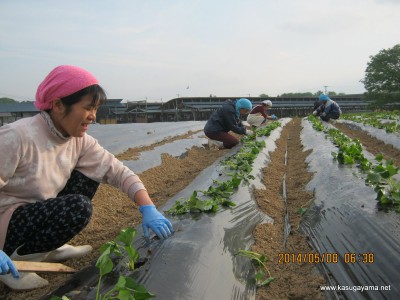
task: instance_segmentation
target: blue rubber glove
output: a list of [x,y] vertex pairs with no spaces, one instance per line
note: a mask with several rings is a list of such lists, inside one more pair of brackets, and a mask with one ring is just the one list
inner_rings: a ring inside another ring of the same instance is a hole
[[270,117],[274,120],[277,120],[279,118],[274,114]]
[[19,278],[19,274],[17,270],[12,261],[6,253],[1,250],[0,251],[0,274],[3,275],[8,274],[10,271],[14,278]]
[[158,211],[154,205],[144,205],[140,206],[139,210],[142,214],[142,225],[145,237],[149,237],[149,228],[161,239],[167,238],[173,234],[173,228],[171,222],[167,219]]

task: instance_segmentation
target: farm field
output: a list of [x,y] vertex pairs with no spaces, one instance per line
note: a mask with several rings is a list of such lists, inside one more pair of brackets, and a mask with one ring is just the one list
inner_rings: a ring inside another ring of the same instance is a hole
[[[280,126],[272,130],[269,135],[261,138],[265,143],[256,157],[247,183],[242,182],[230,199],[237,206],[219,209],[216,213],[169,215],[176,231],[173,237],[163,242],[154,239],[149,243],[143,240],[140,226],[135,244],[149,261],[138,269],[136,278],[160,299],[323,299],[333,297],[348,299],[392,299],[400,294],[398,272],[399,261],[397,255],[400,244],[400,216],[392,209],[383,210],[378,207],[374,191],[364,183],[363,175],[358,170],[356,165],[340,165],[331,155],[339,149],[320,131],[316,131],[309,119],[280,119]],[[164,124],[94,125],[89,132],[106,148],[139,174],[156,205],[164,211],[171,210],[176,202],[190,197],[195,190],[205,190],[217,180],[226,179],[227,168],[220,166],[225,160],[238,154],[243,145],[231,150],[214,150],[207,147],[207,140],[202,131],[205,122],[181,122]],[[71,244],[91,244],[95,251],[86,257],[66,262],[68,266],[83,270],[97,260],[99,247],[117,236],[122,228],[140,225],[140,214],[133,203],[116,189],[101,184],[94,200],[94,214],[88,227],[73,240]],[[343,121],[333,125],[352,139],[359,139],[371,161],[381,152],[386,159],[393,159],[395,166],[399,166],[400,150]],[[49,293],[64,285],[72,276],[39,274],[49,280],[50,286],[40,290],[17,293],[0,286],[0,299],[45,299]],[[257,288],[254,283],[254,267],[249,260],[235,254],[244,249],[264,254],[267,259],[266,265],[273,281],[268,285]],[[321,292],[320,285],[391,285],[391,291],[343,292]],[[303,258],[300,262],[282,258],[287,254],[300,254],[313,257],[322,253],[338,256],[338,262],[318,263]],[[345,253],[374,253],[368,262],[350,262]],[[79,293],[70,299],[84,299],[88,291],[82,286],[78,286]],[[120,126],[118,135],[107,130],[109,126]]]

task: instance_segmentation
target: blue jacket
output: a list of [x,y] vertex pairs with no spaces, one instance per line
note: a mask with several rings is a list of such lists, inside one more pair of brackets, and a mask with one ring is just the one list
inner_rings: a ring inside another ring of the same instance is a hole
[[214,111],[204,127],[204,132],[227,132],[232,131],[238,134],[245,134],[246,130],[239,119],[236,114],[236,100],[227,100],[215,111]]

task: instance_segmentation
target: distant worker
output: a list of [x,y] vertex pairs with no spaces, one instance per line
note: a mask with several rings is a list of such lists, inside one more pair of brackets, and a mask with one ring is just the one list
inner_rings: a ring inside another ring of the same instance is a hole
[[272,107],[272,102],[269,100],[263,100],[261,104],[257,105],[252,109],[247,117],[247,121],[251,127],[252,126],[254,128],[266,123],[267,119],[272,120],[276,120],[277,118],[273,113],[272,117],[267,114],[267,110]]
[[228,100],[223,103],[221,107],[214,111],[204,127],[204,133],[210,140],[210,145],[215,145],[219,148],[225,148],[230,149],[239,143],[238,139],[227,132],[231,131],[240,134],[249,134],[254,133],[244,127],[239,116],[248,114],[252,108],[252,103],[247,98],[242,98],[237,100]]
[[318,114],[322,120],[327,122],[331,119],[335,119],[335,120],[339,118],[342,112],[338,104],[334,101],[330,99],[328,95],[322,94],[319,96],[319,100],[323,103],[315,110],[314,109],[313,115],[317,116]]

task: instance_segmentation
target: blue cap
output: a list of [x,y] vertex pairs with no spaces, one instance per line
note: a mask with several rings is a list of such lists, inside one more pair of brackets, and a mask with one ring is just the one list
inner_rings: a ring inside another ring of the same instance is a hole
[[239,117],[240,113],[240,109],[244,109],[251,110],[252,108],[252,104],[250,100],[246,98],[240,98],[240,99],[236,101],[236,113]]
[[322,101],[326,101],[330,100],[329,96],[324,94],[322,94],[319,96],[319,100]]

